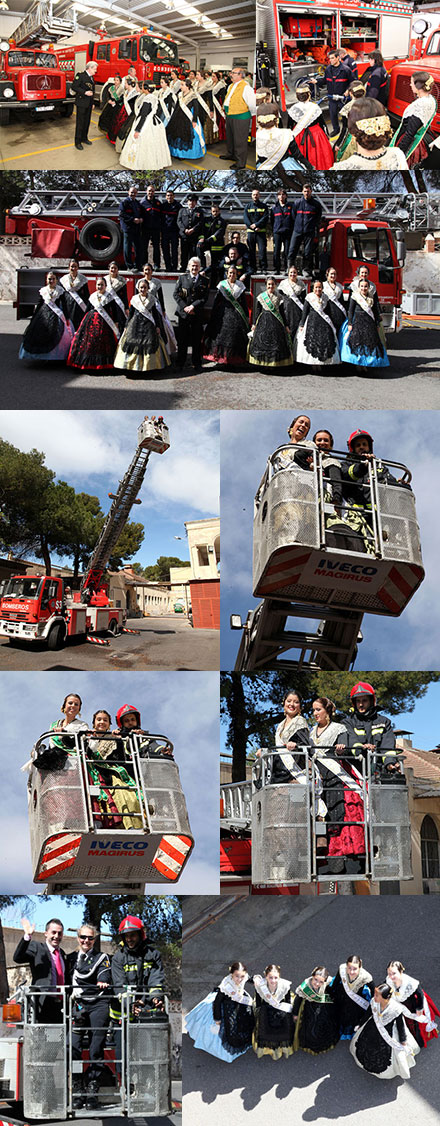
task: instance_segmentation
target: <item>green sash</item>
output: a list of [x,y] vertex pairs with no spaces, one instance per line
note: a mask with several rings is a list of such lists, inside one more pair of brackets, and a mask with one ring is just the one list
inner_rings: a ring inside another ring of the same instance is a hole
[[[407,158],[413,153],[427,132],[435,116],[435,110],[429,120],[426,124],[421,124],[420,128],[413,139],[409,148],[405,154]],[[403,126],[403,120],[392,139],[389,146],[390,148],[398,146],[397,142]]]
[[296,994],[304,999],[319,1003],[333,1003],[332,998],[325,993],[316,993],[309,983],[309,979],[304,979],[304,981],[299,985],[295,991]]
[[248,319],[242,307],[233,294],[229,287],[229,284],[225,279],[219,283],[218,289],[222,294],[231,304],[235,310],[240,316],[246,326],[246,330],[250,329]]
[[271,299],[266,292],[259,295],[259,301],[264,304],[265,308],[277,319],[284,329],[286,329],[286,326],[280,313],[273,303]]

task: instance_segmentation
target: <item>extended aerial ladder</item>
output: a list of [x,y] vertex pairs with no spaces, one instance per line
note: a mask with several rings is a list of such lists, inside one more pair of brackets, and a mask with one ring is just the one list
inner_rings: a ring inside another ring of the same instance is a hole
[[32,8],[14,31],[13,37],[16,47],[32,46],[39,47],[43,42],[52,43],[71,35],[76,31],[76,22],[75,9],[71,9],[72,15],[61,18],[54,14],[52,0],[40,0]]
[[[295,450],[309,455],[311,466],[303,467],[296,462],[291,446],[278,448],[270,457],[255,498],[254,531],[253,594],[264,598],[243,624],[239,615],[231,615],[231,627],[243,631],[234,671],[250,671],[262,668],[348,670],[354,661],[362,635],[360,629],[364,612],[394,617],[400,615],[424,578],[419,534],[413,492],[405,486],[412,476],[404,465],[384,460],[369,462],[366,480],[371,504],[363,510],[357,506],[356,511],[363,521],[364,535],[348,547],[350,524],[343,519],[351,512],[348,504],[340,512],[340,524],[335,526],[335,508],[329,496],[326,478],[326,460],[316,448],[295,446]],[[317,632],[287,628],[289,618],[320,620]],[[400,484],[386,484],[379,470],[382,466],[401,472]],[[296,659],[280,656],[291,650],[300,651]],[[329,514],[333,531],[329,534]],[[335,458],[346,456],[335,451]]]

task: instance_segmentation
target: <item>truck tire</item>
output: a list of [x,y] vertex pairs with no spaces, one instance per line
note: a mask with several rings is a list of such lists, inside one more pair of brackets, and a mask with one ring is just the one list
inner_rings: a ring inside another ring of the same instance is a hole
[[53,626],[50,631],[47,640],[47,645],[49,650],[56,650],[62,648],[66,639],[66,627],[60,623]]
[[60,115],[63,117],[67,118],[71,116],[72,116],[74,108],[74,103],[73,101],[71,105],[69,104],[62,107],[60,111]]
[[0,109],[0,126],[5,126],[9,125],[10,121],[10,111],[8,107],[2,106]]
[[111,619],[108,626],[108,631],[112,636],[116,636],[119,632],[119,624],[117,620],[118,619]]
[[96,262],[109,262],[117,255],[121,248],[122,242],[121,231],[115,222],[111,219],[95,217],[86,223],[79,234],[79,245],[86,255]]

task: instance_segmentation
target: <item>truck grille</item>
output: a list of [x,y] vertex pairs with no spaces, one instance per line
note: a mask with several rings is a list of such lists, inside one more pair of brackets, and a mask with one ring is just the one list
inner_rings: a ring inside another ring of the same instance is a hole
[[27,621],[27,615],[26,611],[7,611],[3,610],[0,615],[0,620]]
[[49,91],[55,91],[61,89],[62,76],[58,74],[51,75],[47,74],[29,74],[26,76],[27,88],[28,92],[32,92],[45,93]]
[[411,76],[406,74],[399,74],[396,81],[395,94],[396,99],[403,101],[410,104],[414,99],[410,84],[410,80]]

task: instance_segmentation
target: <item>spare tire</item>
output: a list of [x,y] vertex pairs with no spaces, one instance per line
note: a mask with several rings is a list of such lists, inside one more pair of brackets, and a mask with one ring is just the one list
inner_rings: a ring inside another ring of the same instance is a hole
[[104,217],[100,218],[96,217],[87,222],[79,233],[79,244],[84,254],[96,262],[109,262],[119,253],[122,243],[122,238],[120,229],[114,221]]

